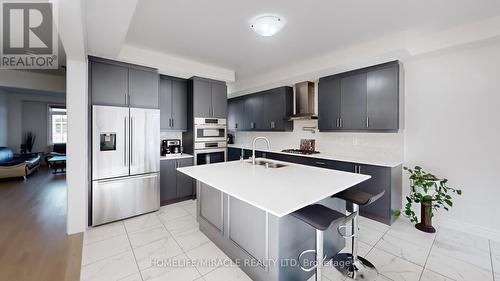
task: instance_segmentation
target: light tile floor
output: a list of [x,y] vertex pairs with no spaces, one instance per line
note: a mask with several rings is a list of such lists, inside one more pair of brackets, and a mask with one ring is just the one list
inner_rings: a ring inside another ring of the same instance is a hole
[[[163,207],[157,212],[90,229],[85,232],[82,259],[81,280],[126,281],[170,280],[175,281],[216,281],[251,280],[244,272],[234,265],[221,250],[199,231],[195,216],[196,209],[195,201],[191,200]],[[399,219],[390,227],[380,223],[361,217],[360,224],[359,253],[375,264],[381,274],[379,280],[454,281],[500,281],[500,243],[476,236],[441,227],[436,234],[427,234],[418,231],[404,219]],[[333,267],[327,267],[324,271],[324,281],[346,280]],[[199,261],[204,259],[228,261],[223,265],[217,264],[211,265],[185,264],[186,261]],[[348,252],[349,242],[343,252]]]

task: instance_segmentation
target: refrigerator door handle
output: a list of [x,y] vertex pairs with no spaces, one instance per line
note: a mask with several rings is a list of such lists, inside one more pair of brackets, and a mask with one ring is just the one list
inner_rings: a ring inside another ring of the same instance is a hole
[[127,144],[126,140],[127,132],[126,134],[127,122],[127,117],[124,117],[124,139],[123,137],[124,141],[124,166],[127,166],[127,148],[126,150]]
[[134,118],[130,117],[130,159],[131,165],[134,164],[133,151],[133,139],[134,137],[133,132],[134,134],[133,125],[133,119]]

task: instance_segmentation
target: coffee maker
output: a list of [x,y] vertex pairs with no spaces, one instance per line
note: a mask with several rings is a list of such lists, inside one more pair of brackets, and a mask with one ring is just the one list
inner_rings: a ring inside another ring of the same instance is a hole
[[169,140],[162,140],[161,145],[161,155],[164,156],[168,154],[177,154],[182,152],[181,144],[181,140],[179,139],[171,139]]

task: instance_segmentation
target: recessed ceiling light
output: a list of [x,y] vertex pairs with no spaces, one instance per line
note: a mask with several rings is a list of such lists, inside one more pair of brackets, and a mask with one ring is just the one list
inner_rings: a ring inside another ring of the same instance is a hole
[[279,32],[285,25],[285,20],[282,16],[272,15],[266,14],[268,15],[261,15],[254,18],[251,22],[251,27],[254,31],[260,35],[265,36],[272,36]]

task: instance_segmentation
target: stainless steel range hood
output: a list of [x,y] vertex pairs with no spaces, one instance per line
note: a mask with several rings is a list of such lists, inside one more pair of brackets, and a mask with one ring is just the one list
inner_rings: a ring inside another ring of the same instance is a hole
[[314,82],[306,81],[295,84],[295,114],[289,117],[288,121],[297,120],[304,120],[317,119],[317,117],[314,113],[315,103],[315,97]]

